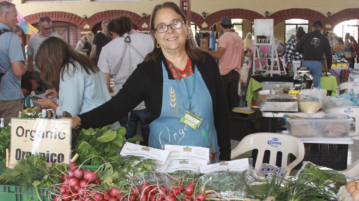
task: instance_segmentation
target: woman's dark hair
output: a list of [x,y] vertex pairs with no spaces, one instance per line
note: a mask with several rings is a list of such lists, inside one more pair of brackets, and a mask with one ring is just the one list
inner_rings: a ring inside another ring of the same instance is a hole
[[132,21],[130,17],[126,16],[119,16],[121,17],[116,17],[111,20],[110,21],[108,25],[108,31],[114,32],[121,37],[123,36],[123,34],[130,32],[132,27]]
[[356,41],[354,37],[352,36],[350,36],[349,39],[351,41]]
[[78,62],[82,69],[88,74],[95,73],[99,72],[99,69],[93,61],[89,57],[79,53],[69,44],[63,40],[59,38],[55,37],[50,37],[41,44],[35,57],[35,62],[37,66],[40,71],[41,77],[44,81],[52,85],[55,89],[55,90],[59,91],[60,75],[63,80],[63,73],[66,69],[70,75],[69,68],[69,64],[72,64],[74,67],[72,74],[74,74],[76,70],[80,70],[76,64]]
[[342,37],[338,37],[338,43],[344,44],[344,42]]
[[[187,22],[187,18],[186,17],[181,10],[175,3],[171,2],[165,2],[165,3],[157,5],[153,10],[150,21],[150,29],[152,38],[154,43],[154,47],[153,51],[148,54],[147,55],[144,60],[144,61],[155,60],[160,54],[162,50],[161,49],[156,47],[157,42],[154,35],[155,34],[155,30],[156,28],[154,22],[156,15],[159,10],[163,8],[169,8],[173,10],[182,17],[183,21]],[[186,52],[190,58],[196,61],[199,61],[204,62],[205,60],[205,56],[204,52],[200,49],[192,46],[189,39],[187,39],[185,43],[185,48]]]
[[227,25],[221,24],[221,26],[225,29],[232,29],[233,25]]

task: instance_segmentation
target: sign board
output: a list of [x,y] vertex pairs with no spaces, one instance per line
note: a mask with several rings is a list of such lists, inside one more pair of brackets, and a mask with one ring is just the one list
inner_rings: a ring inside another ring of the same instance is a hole
[[28,154],[37,155],[47,157],[47,166],[49,166],[53,163],[69,163],[71,151],[71,120],[65,119],[19,119],[13,118],[11,122],[11,134],[10,157],[10,168],[13,168],[16,163]]
[[257,36],[262,35],[269,36],[273,35],[274,21],[273,19],[254,19],[254,35]]

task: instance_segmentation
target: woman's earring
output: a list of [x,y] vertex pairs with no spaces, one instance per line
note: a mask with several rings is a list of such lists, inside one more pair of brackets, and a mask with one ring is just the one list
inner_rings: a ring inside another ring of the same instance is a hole
[[158,42],[156,45],[157,48],[160,48],[160,46]]

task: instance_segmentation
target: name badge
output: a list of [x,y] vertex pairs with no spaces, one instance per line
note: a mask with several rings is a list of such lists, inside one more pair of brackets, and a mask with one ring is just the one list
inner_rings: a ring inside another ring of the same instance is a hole
[[203,118],[186,110],[183,115],[180,121],[182,123],[192,128],[197,131],[199,128],[203,120]]

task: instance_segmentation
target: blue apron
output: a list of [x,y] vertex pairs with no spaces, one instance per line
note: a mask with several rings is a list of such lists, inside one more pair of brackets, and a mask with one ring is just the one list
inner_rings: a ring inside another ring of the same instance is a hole
[[[219,162],[219,150],[217,140],[217,135],[214,123],[214,116],[211,96],[203,79],[200,73],[195,66],[193,75],[181,79],[181,81],[173,80],[168,79],[168,74],[163,63],[162,62],[163,80],[163,93],[161,115],[150,124],[149,146],[156,148],[163,149],[165,144],[176,145],[193,146],[206,147],[210,148],[210,158],[212,163]],[[189,109],[189,98],[193,91],[194,80],[194,76],[196,76],[194,93],[192,99],[192,103],[190,112],[195,114],[203,118],[201,125],[197,131],[190,127],[180,122],[181,119],[185,111]]]

